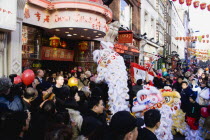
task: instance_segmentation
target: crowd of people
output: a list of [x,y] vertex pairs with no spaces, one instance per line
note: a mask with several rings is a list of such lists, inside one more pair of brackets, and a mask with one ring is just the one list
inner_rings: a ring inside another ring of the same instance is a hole
[[[95,83],[95,80],[98,74],[93,74],[89,71],[85,71],[80,67],[76,67],[69,72],[62,72],[64,71],[50,73],[40,69],[35,72],[36,77],[31,85],[26,86],[22,83],[14,84],[15,73],[8,78],[4,77],[0,78],[0,140],[53,140],[84,140],[82,139],[97,140],[158,140],[154,133],[157,128],[159,128],[161,115],[159,110],[155,109],[151,109],[145,112],[143,118],[137,118],[131,113],[127,111],[120,111],[114,114],[111,113],[107,104],[108,100],[108,86],[106,82],[99,83]],[[163,76],[157,71],[153,71],[154,75],[154,80],[152,81],[137,79],[136,83],[132,83],[130,77],[128,78],[129,97],[129,108],[132,108],[133,104],[133,99],[139,90],[143,89],[143,84],[149,84],[158,88],[158,90],[168,86],[180,93],[181,97],[181,108],[186,114],[186,121],[190,127],[194,130],[198,129],[198,122],[201,115],[201,107],[208,107],[208,111],[210,115],[210,88],[210,75],[208,70],[205,71],[194,66],[187,69],[168,69],[168,74]],[[70,78],[74,78],[79,83],[75,86],[68,83]],[[209,123],[210,118],[208,116],[206,123]],[[207,125],[208,131],[210,132],[209,126]],[[110,121],[109,116],[112,116]]]

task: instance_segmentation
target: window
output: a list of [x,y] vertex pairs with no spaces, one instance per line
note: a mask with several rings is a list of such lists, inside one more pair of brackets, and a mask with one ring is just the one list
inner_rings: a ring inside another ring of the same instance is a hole
[[127,28],[132,29],[132,6],[125,0],[121,0],[120,3],[121,8],[120,11],[120,21],[121,25],[123,25],[125,27],[129,27]]

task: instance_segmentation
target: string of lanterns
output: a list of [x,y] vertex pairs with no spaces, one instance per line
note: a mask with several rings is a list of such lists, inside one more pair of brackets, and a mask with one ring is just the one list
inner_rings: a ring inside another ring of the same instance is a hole
[[[193,42],[198,41],[204,43],[210,43],[209,39],[208,41],[207,38],[209,38],[209,34],[206,35],[198,36],[194,36],[188,37],[190,36],[186,37],[175,37],[176,40],[183,41]],[[206,38],[206,39],[205,41],[204,38]]]
[[[198,8],[200,5],[200,9],[203,10],[207,8],[208,11],[210,11],[210,4],[206,5],[208,4],[205,2],[203,2],[196,0],[193,2],[191,1],[193,0],[186,0],[186,4],[187,6],[191,6],[193,4],[194,8]],[[181,5],[185,3],[185,0],[179,0],[179,2]],[[178,0],[173,0],[171,1],[175,2]]]

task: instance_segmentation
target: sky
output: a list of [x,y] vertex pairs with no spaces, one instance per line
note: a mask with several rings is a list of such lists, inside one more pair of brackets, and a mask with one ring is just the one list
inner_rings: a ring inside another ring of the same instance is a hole
[[[175,5],[178,5],[182,7],[183,9],[188,10],[189,10],[190,20],[190,28],[194,30],[192,31],[198,31],[193,34],[195,36],[205,35],[208,34],[210,35],[210,11],[207,10],[207,8],[203,10],[200,9],[200,7],[194,9],[193,2],[197,0],[192,0],[192,5],[188,7],[185,2],[183,5],[181,5],[179,4],[179,0],[177,0]],[[199,49],[205,49],[209,50],[210,48],[210,43],[198,43],[200,42],[196,43],[196,48]],[[198,0],[196,1],[200,1],[200,3],[204,2],[208,5],[210,4],[210,0]],[[210,36],[209,38],[208,40],[210,40]]]

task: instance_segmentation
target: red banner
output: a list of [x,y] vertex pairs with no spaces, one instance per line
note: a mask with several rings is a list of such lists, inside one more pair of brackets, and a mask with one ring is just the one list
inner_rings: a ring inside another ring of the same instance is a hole
[[62,49],[58,48],[46,47],[42,47],[41,51],[42,53],[42,60],[49,60],[64,61],[73,61],[74,55],[74,51],[72,50]]
[[118,43],[133,43],[133,35],[132,31],[119,31],[118,34]]

